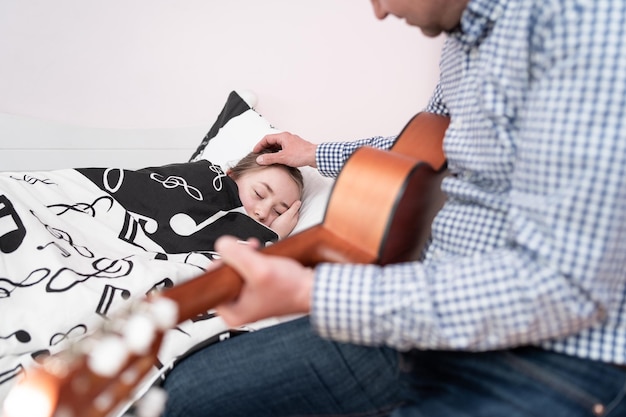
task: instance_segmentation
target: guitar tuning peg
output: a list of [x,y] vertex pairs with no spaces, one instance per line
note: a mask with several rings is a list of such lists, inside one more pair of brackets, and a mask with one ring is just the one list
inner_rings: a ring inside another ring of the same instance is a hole
[[35,370],[31,373],[30,378],[23,378],[17,382],[16,386],[10,391],[0,409],[0,416],[7,417],[47,417],[53,415],[58,396],[58,391],[57,382],[52,375]]
[[149,311],[159,329],[166,330],[174,327],[178,322],[178,306],[176,302],[168,298],[162,297],[155,297],[149,304]]
[[137,354],[142,355],[148,352],[156,334],[156,326],[153,320],[145,314],[142,314],[133,316],[126,322],[122,332],[123,337],[130,351]]
[[105,377],[112,377],[118,374],[124,365],[129,356],[129,351],[127,346],[121,337],[114,335],[108,335],[96,343],[92,351],[88,354],[87,361],[88,367],[96,374]]

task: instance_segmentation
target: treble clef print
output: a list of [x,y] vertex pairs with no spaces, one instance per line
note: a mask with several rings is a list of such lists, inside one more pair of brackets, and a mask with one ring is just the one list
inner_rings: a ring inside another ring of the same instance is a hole
[[[65,231],[51,226],[43,222],[31,208],[30,212],[44,227],[53,237],[59,240],[66,242],[80,255],[86,258],[93,258],[94,255],[87,247],[76,244],[70,234]],[[46,246],[42,245],[37,249],[42,249]]]
[[47,293],[55,293],[67,291],[73,287],[92,278],[113,279],[128,276],[132,271],[134,264],[133,262],[124,258],[118,259],[100,258],[91,263],[93,270],[88,272],[83,272],[64,267],[55,272],[51,277],[45,288]]
[[193,186],[188,184],[186,180],[179,176],[168,176],[165,180],[161,174],[153,173],[149,175],[151,179],[162,184],[166,188],[171,189],[179,187],[179,186],[183,188],[188,195],[195,199],[199,201],[203,201],[203,196],[200,190]]
[[226,177],[226,175],[220,166],[211,164],[208,169],[217,174],[213,180],[213,186],[216,191],[221,191],[223,184],[222,178]]
[[67,340],[68,341],[74,338],[85,335],[87,332],[87,328],[84,324],[79,324],[69,329],[65,334],[59,332],[54,334],[51,338],[49,342],[49,346],[55,346]]
[[33,286],[38,284],[50,276],[51,271],[46,268],[40,268],[30,272],[25,278],[20,281],[13,281],[7,278],[0,276],[0,299],[5,298],[9,298],[14,291],[19,288],[25,288]]
[[11,175],[10,178],[28,183],[28,184],[33,185],[40,183],[46,185],[55,185],[57,184],[51,181],[51,180],[47,178],[41,179],[35,177],[28,174],[23,174],[22,178],[16,177]]
[[37,246],[36,249],[41,250],[43,250],[50,246],[56,247],[60,252],[62,256],[67,258],[71,256],[71,253],[61,246],[56,242],[52,241],[54,242],[49,242],[46,244]]
[[114,200],[109,196],[101,196],[96,199],[91,203],[78,203],[70,205],[68,204],[58,204],[48,205],[47,207],[51,209],[56,208],[60,209],[58,213],[55,213],[59,216],[71,211],[76,212],[88,214],[92,217],[95,217],[97,213],[96,208],[97,203],[103,200],[108,202],[108,208],[106,208],[107,213],[112,209]]

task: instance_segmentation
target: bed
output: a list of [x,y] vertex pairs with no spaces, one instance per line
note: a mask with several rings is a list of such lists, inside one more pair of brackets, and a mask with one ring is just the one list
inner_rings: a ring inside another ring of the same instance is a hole
[[[129,170],[116,167],[84,167],[47,171],[28,171],[0,172],[0,343],[0,404],[19,378],[37,367],[42,359],[66,349],[104,325],[116,314],[135,300],[155,291],[173,287],[202,273],[218,255],[211,246],[218,236],[225,233],[237,235],[241,239],[256,237],[263,241],[273,241],[273,232],[235,210],[206,225],[206,205],[201,205],[207,181],[203,175],[214,166],[226,167],[245,155],[261,137],[278,129],[252,107],[252,98],[233,91],[228,97],[221,112],[196,149],[189,149],[190,161],[172,161],[169,165],[140,170]],[[138,399],[175,363],[176,359],[198,344],[217,343],[232,333],[213,311],[209,310],[166,331],[156,364],[133,394]],[[292,235],[321,222],[334,181],[321,177],[313,168],[303,168],[305,191],[299,221]],[[250,331],[279,322],[279,318],[246,325],[243,331]],[[133,401],[119,408],[113,415],[123,415]],[[171,228],[161,227],[169,221]]]

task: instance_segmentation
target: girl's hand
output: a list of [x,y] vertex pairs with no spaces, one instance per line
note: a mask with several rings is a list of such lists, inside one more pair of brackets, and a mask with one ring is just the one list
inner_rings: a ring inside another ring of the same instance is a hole
[[296,225],[299,219],[299,211],[301,207],[301,201],[297,200],[284,212],[279,216],[271,223],[269,227],[278,234],[280,240],[286,237],[292,232]]

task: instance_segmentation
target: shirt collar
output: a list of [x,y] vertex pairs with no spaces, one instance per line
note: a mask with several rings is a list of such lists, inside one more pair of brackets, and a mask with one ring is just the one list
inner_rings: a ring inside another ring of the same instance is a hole
[[450,36],[456,39],[468,49],[479,45],[488,35],[497,20],[503,12],[507,2],[511,0],[470,0],[465,11],[463,12],[459,26],[450,33]]

